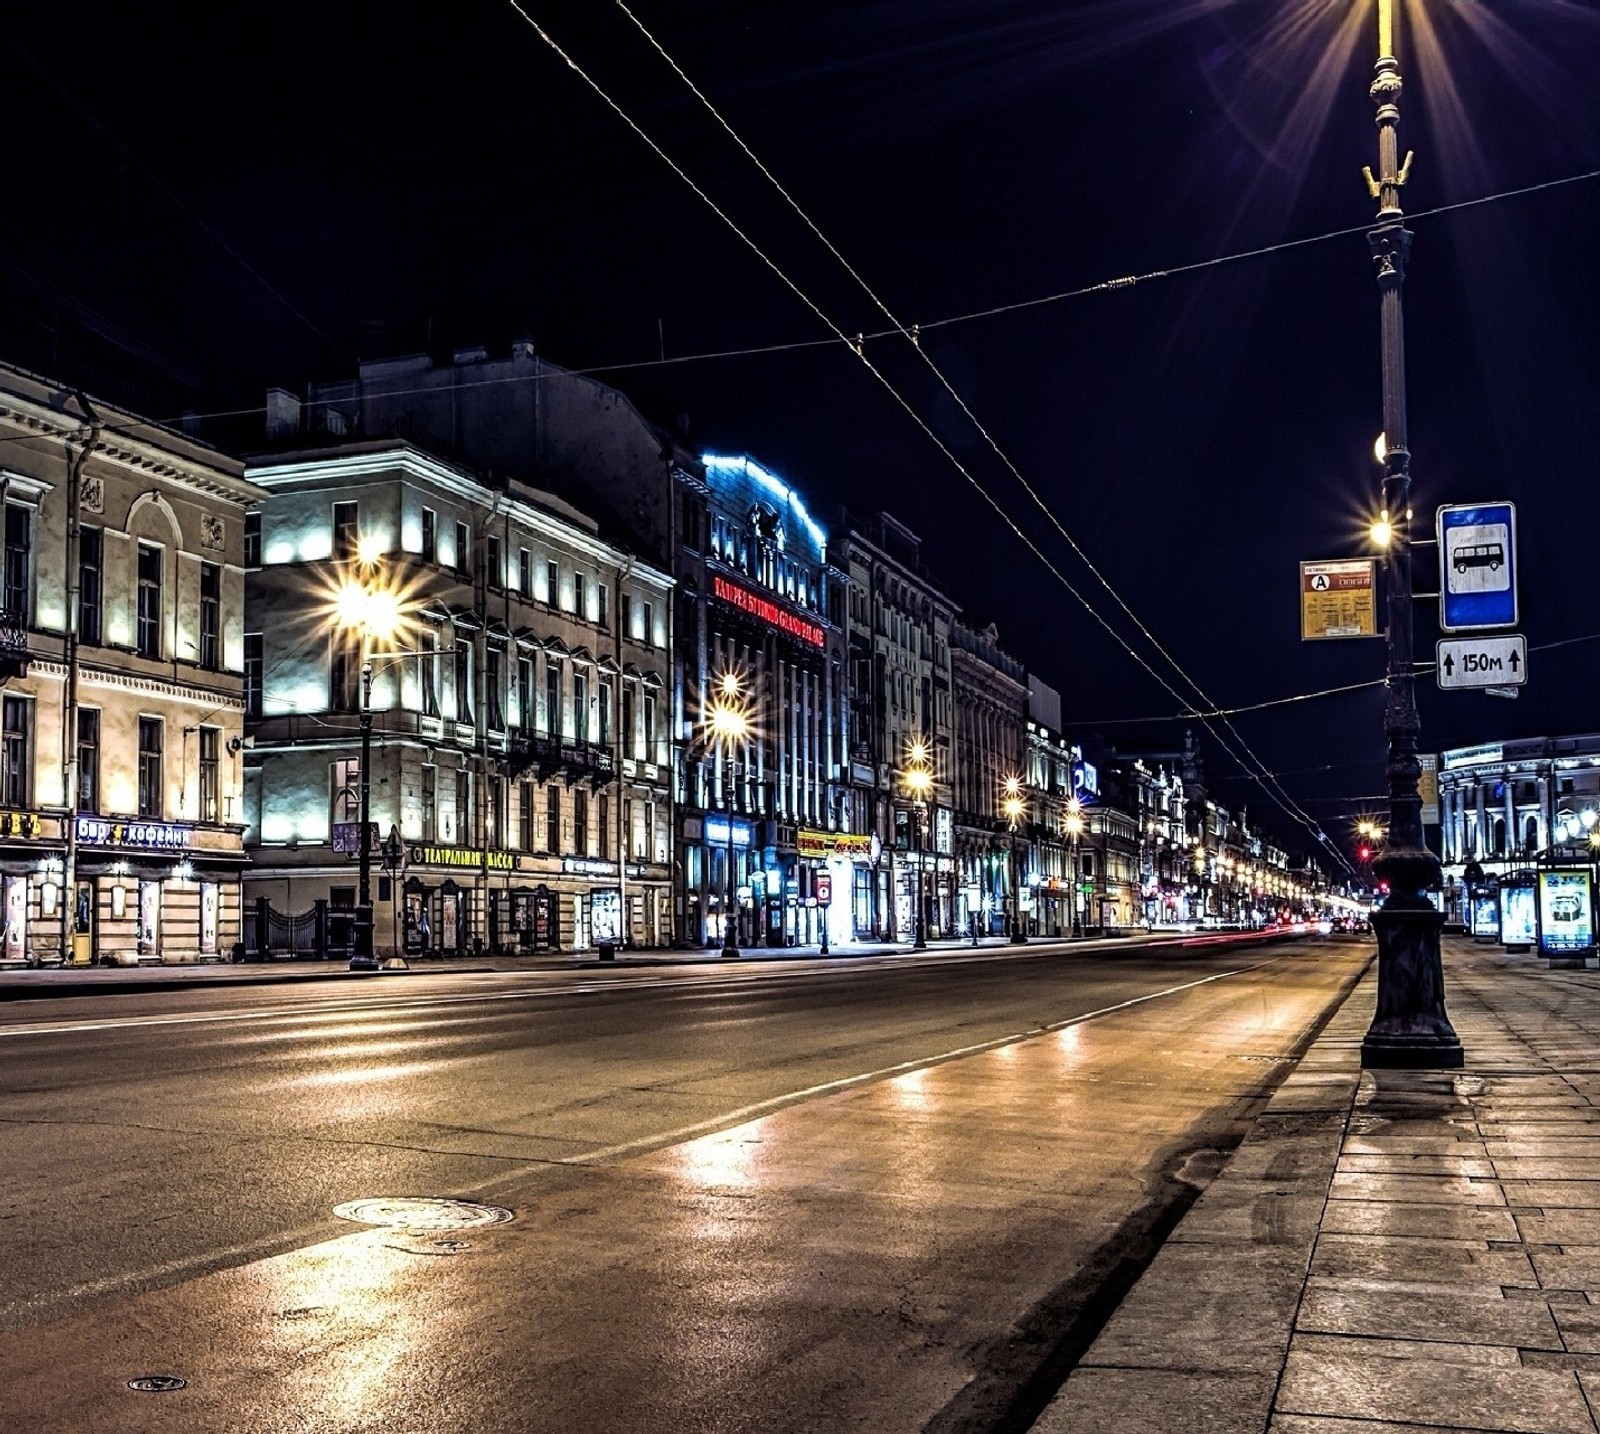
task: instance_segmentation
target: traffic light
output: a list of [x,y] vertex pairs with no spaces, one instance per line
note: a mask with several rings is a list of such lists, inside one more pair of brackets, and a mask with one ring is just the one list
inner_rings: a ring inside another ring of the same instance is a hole
[[1363,862],[1369,861],[1371,856],[1371,847],[1363,843],[1358,849],[1358,857]]

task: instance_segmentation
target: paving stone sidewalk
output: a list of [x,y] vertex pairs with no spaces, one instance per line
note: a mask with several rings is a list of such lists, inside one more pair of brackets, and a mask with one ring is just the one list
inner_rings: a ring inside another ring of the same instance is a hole
[[1370,970],[1272,1100],[1258,1125],[1174,1233],[1034,1427],[1037,1434],[1244,1434],[1391,1434],[1421,1430],[1588,1434],[1600,1432],[1600,972],[1546,970],[1540,960],[1446,938],[1446,1000],[1467,1057],[1462,1072],[1361,1072],[1358,1049],[1373,1012],[1377,970]]

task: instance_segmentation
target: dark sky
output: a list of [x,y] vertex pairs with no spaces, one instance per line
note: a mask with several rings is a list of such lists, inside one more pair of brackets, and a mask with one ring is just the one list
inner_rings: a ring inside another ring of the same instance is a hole
[[[921,347],[1115,590],[1216,705],[1237,707],[1380,678],[1383,642],[1301,643],[1296,563],[1361,553],[1363,518],[1375,507],[1379,377],[1376,287],[1361,228],[1373,217],[1359,167],[1374,162],[1372,7],[1310,0],[1117,0],[1053,5],[1004,0],[772,5],[634,0],[632,9],[900,320],[925,326]],[[1182,706],[1103,631],[848,349],[836,343],[724,359],[693,356],[830,339],[828,328],[553,52],[506,0],[428,6],[280,4],[33,7],[6,35],[9,114],[21,137],[0,222],[0,253],[124,323],[201,376],[207,410],[259,403],[265,385],[347,374],[356,357],[531,338],[557,363],[601,369],[659,422],[687,414],[696,443],[754,454],[817,500],[888,509],[926,535],[929,560],[966,609],[1064,694],[1068,726],[1138,748],[1178,744]],[[1596,727],[1600,621],[1594,535],[1600,436],[1600,181],[1588,180],[1426,218],[1418,213],[1600,168],[1600,7],[1563,0],[1407,0],[1402,145],[1418,155],[1404,198],[1416,236],[1406,290],[1415,509],[1426,537],[1438,503],[1510,499],[1518,504],[1530,682],[1517,702],[1419,687],[1424,749]],[[532,14],[844,333],[880,331],[887,322],[610,0],[524,0]],[[1239,716],[1238,736],[1347,847],[1350,816],[1382,791],[1382,689],[1371,687]],[[903,339],[865,347],[898,392],[1098,612],[1190,697]],[[1295,825],[1208,739],[1212,790],[1295,842]],[[943,321],[1160,270],[1166,277],[962,322]],[[1432,659],[1434,604],[1417,608],[1417,655]],[[1437,587],[1425,548],[1417,588]],[[1206,262],[1305,239],[1269,254]]]

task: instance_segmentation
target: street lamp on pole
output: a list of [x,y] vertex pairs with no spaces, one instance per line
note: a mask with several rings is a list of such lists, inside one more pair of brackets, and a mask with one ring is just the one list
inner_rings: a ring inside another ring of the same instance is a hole
[[1001,809],[1007,820],[1010,834],[1011,880],[1011,919],[1010,940],[1014,943],[1024,943],[1027,938],[1022,926],[1020,903],[1021,891],[1017,859],[1016,834],[1026,811],[1021,779],[1013,774],[1003,780],[1001,792]]
[[1080,910],[1081,884],[1080,844],[1084,826],[1082,803],[1078,797],[1072,797],[1067,801],[1064,825],[1070,841],[1071,884],[1069,895],[1071,903],[1071,936],[1082,937],[1083,931]]
[[747,739],[751,726],[748,703],[737,673],[727,672],[718,679],[715,693],[707,709],[706,720],[708,740],[719,748],[723,764],[723,783],[727,822],[726,885],[721,956],[727,958],[739,958],[737,922],[737,886],[734,865],[734,809],[736,790],[734,771],[734,753]]
[[406,623],[408,603],[400,588],[385,580],[379,569],[382,555],[371,539],[363,539],[358,549],[354,575],[347,573],[334,591],[329,604],[330,623],[336,630],[359,637],[361,659],[359,702],[360,751],[358,785],[358,886],[350,970],[378,968],[374,948],[374,914],[371,893],[372,842],[370,824],[373,645],[393,640]]
[[1390,842],[1373,869],[1391,888],[1374,918],[1380,952],[1376,1013],[1362,1044],[1362,1066],[1458,1068],[1463,1064],[1462,1046],[1445,1012],[1440,937],[1444,918],[1425,894],[1442,883],[1440,862],[1425,846],[1421,814],[1418,747],[1420,724],[1414,692],[1409,450],[1407,432],[1402,288],[1412,234],[1405,228],[1400,198],[1412,157],[1399,161],[1398,126],[1402,84],[1395,52],[1395,0],[1378,0],[1378,57],[1369,93],[1377,109],[1378,173],[1367,172],[1368,188],[1378,205],[1376,227],[1367,234],[1380,291],[1383,441],[1382,509],[1387,530],[1387,698],[1385,714]]
[[915,911],[913,925],[913,949],[922,950],[926,948],[926,939],[923,882],[923,824],[927,802],[933,786],[933,766],[931,749],[923,739],[915,739],[907,747],[902,783],[912,802],[912,848],[916,863],[915,886]]

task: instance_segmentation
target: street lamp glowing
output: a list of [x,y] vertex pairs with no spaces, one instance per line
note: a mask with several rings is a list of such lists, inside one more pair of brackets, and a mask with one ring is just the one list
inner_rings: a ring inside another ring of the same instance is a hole
[[396,639],[408,622],[411,604],[398,588],[380,580],[360,580],[345,578],[339,582],[326,607],[332,626],[348,631],[360,632],[368,643],[387,643]]
[[369,567],[375,564],[387,554],[387,542],[380,534],[370,533],[360,536],[357,543],[357,560],[360,565]]
[[1385,509],[1371,525],[1369,533],[1374,545],[1380,548],[1388,548],[1393,538],[1393,526],[1388,512]]

